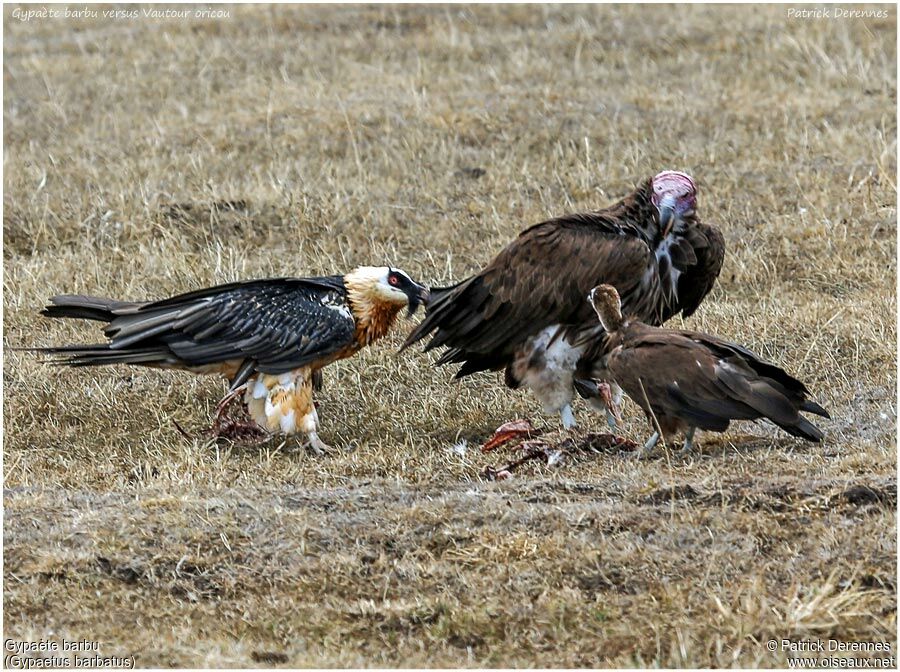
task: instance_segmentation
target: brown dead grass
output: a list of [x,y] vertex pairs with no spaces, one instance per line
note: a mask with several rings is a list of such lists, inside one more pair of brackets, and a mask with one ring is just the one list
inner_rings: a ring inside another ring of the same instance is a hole
[[[630,666],[779,666],[786,655],[765,650],[766,639],[817,637],[896,642],[895,322],[896,8],[883,20],[788,20],[785,7],[261,6],[232,9],[231,20],[16,21],[5,7],[4,344],[11,347],[95,339],[89,326],[42,321],[36,313],[49,294],[78,291],[132,298],[157,297],[234,278],[339,272],[361,263],[393,263],[436,285],[474,271],[521,228],[552,215],[601,206],[663,167],[688,169],[701,183],[703,217],[722,226],[730,249],[719,285],[689,326],[738,340],[800,375],[833,416],[818,447],[797,442],[764,425],[737,425],[723,437],[701,436],[702,454],[686,462],[663,458],[637,463],[618,455],[583,455],[554,469],[531,462],[507,482],[485,482],[478,474],[506,456],[483,456],[476,447],[502,421],[524,415],[556,431],[557,418],[541,418],[534,398],[505,390],[496,375],[454,384],[421,353],[394,354],[402,333],[327,371],[321,409],[326,441],[352,448],[321,459],[276,442],[252,448],[186,441],[173,426],[202,427],[223,389],[218,381],[137,369],[59,371],[19,352],[5,352],[5,637],[97,639],[104,654],[135,655],[141,666]],[[641,440],[646,423],[628,406],[625,433]],[[582,432],[603,427],[580,405]]]

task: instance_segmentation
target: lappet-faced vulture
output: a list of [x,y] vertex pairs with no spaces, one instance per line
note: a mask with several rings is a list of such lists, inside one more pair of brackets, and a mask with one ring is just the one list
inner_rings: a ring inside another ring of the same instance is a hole
[[632,193],[603,210],[554,218],[526,229],[478,273],[451,287],[433,289],[424,320],[411,334],[404,348],[433,333],[425,349],[446,348],[437,364],[461,363],[457,378],[481,371],[504,369],[508,387],[531,387],[548,413],[560,412],[566,428],[575,424],[570,404],[575,388],[596,407],[601,407],[599,388],[588,379],[596,353],[592,349],[598,327],[596,317],[584,298],[594,285],[609,283],[620,292],[625,310],[650,324],[660,324],[679,313],[690,317],[713,286],[723,263],[725,245],[719,230],[697,219],[697,191],[693,179],[683,172],[666,171],[643,181]]

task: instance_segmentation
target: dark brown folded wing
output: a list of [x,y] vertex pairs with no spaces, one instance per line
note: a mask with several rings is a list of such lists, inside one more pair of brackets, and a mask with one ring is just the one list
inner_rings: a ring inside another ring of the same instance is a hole
[[677,300],[674,304],[663,309],[662,319],[663,323],[681,311],[685,318],[692,316],[702,301],[711,290],[721,271],[725,254],[725,243],[723,235],[719,229],[695,220],[684,232],[684,240],[680,242],[682,250],[673,250],[673,264],[680,272],[677,283]]
[[443,346],[449,347],[438,363],[466,362],[459,375],[487,369],[497,369],[507,364],[515,348],[529,337],[553,324],[596,325],[596,318],[587,299],[588,292],[598,284],[607,283],[618,288],[625,312],[646,315],[658,304],[659,286],[657,275],[647,271],[654,260],[647,245],[637,237],[623,234],[605,217],[593,215],[574,215],[542,223],[527,230],[500,252],[482,272],[451,288],[435,290],[425,319],[406,341],[408,345],[435,331],[425,350]]
[[814,441],[822,439],[822,433],[798,413],[805,411],[828,417],[824,408],[807,398],[808,392],[804,384],[773,364],[764,361],[743,347],[698,332],[674,331],[636,325],[625,330],[621,342],[623,348],[609,356],[608,370],[623,389],[646,410],[648,400],[653,413],[680,418],[690,425],[713,430],[725,429],[730,419],[750,419],[765,417],[792,434]]

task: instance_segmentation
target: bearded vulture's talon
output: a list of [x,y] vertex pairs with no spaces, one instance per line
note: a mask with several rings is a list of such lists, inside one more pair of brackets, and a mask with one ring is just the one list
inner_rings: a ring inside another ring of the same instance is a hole
[[[317,436],[318,417],[312,391],[321,387],[321,368],[333,362],[350,356],[385,335],[405,307],[411,315],[428,297],[428,289],[412,281],[403,271],[385,267],[361,267],[343,276],[254,280],[221,285],[154,302],[130,302],[76,295],[55,296],[42,313],[47,317],[91,319],[106,323],[107,344],[42,348],[38,351],[59,356],[55,363],[78,366],[124,363],[225,375],[231,382],[231,391],[218,403],[209,434],[235,440],[263,440],[272,433],[305,434],[316,453],[328,448]],[[242,395],[249,417],[229,418],[228,408]]]

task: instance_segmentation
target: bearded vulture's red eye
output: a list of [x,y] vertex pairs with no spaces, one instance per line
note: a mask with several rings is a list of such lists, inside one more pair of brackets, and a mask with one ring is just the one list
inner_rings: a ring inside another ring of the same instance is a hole
[[390,275],[389,278],[389,282],[392,286],[396,286],[398,284],[399,280],[397,276],[395,275]]

